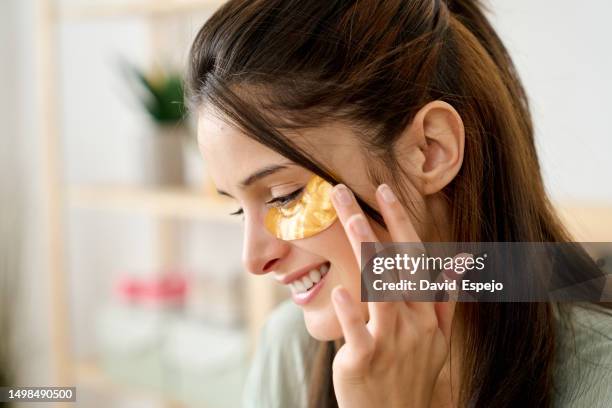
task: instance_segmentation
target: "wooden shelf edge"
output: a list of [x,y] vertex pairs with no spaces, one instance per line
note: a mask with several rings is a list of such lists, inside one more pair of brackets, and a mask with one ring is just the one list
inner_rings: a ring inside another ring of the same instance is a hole
[[73,208],[138,213],[162,217],[216,221],[237,224],[240,220],[229,215],[233,209],[227,199],[207,196],[200,192],[177,188],[150,188],[106,185],[92,186],[70,186],[67,191],[68,203]]

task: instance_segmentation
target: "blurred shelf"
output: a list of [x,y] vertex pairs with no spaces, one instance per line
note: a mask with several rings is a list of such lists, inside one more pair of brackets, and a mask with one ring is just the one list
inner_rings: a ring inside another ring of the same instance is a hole
[[154,390],[144,387],[127,384],[123,384],[113,379],[106,374],[95,361],[90,360],[75,362],[73,368],[74,377],[77,385],[91,388],[98,391],[107,392],[117,396],[122,395],[126,397],[145,399],[155,401],[162,401],[165,407],[174,407],[178,408],[186,406],[184,403],[161,391]]
[[[40,62],[36,67],[40,78],[36,82],[42,105],[37,112],[42,123],[40,132],[45,154],[41,169],[45,187],[45,225],[40,228],[46,232],[50,246],[45,263],[49,270],[49,307],[51,351],[54,358],[53,383],[69,384],[73,374],[79,384],[105,391],[110,395],[119,390],[127,395],[161,399],[166,402],[165,406],[175,406],[168,402],[169,396],[123,384],[109,376],[93,361],[76,361],[70,346],[73,315],[70,310],[75,306],[68,295],[70,238],[64,222],[68,209],[158,216],[154,255],[161,265],[180,256],[180,240],[174,239],[179,231],[173,219],[204,220],[240,225],[240,218],[228,215],[237,208],[229,199],[217,195],[203,186],[201,191],[176,188],[149,188],[138,186],[112,185],[67,185],[59,165],[65,161],[61,126],[62,100],[57,78],[62,67],[61,40],[59,25],[63,23],[94,24],[109,19],[130,18],[149,19],[151,23],[149,40],[153,54],[175,51],[178,41],[183,41],[183,33],[175,29],[174,21],[162,22],[167,17],[190,19],[193,13],[214,13],[226,0],[41,0],[36,15],[36,29],[33,33]],[[251,344],[253,349],[261,327],[270,310],[275,306],[273,283],[251,278],[251,282],[247,294],[248,324],[252,339]],[[170,41],[159,41],[168,37]]]
[[[173,15],[187,13],[199,10],[209,10],[213,11],[226,1],[219,0],[133,0],[121,2],[113,1],[99,2],[96,4],[76,4],[77,2],[73,0],[70,3],[60,6],[58,16],[60,20],[87,20],[99,18],[118,17],[149,16],[158,16]],[[86,3],[82,1],[79,3]]]
[[133,213],[138,213],[171,218],[215,221],[239,224],[241,220],[228,214],[235,210],[230,201],[221,197],[214,197],[208,196],[201,192],[190,190],[186,188],[151,188],[127,186],[102,185],[74,186],[68,189],[68,202],[74,208],[115,211]]

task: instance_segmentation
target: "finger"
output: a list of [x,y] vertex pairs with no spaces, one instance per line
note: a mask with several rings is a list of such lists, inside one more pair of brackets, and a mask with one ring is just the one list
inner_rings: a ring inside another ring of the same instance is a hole
[[[468,292],[461,290],[462,281],[466,278],[466,273],[470,271],[470,268],[466,267],[461,268],[455,267],[455,269],[448,269],[443,272],[446,278],[456,283],[457,289],[454,293],[449,293],[449,298],[452,300],[457,300],[461,294],[462,301],[473,301],[477,299]],[[467,259],[473,259],[474,255],[470,253],[464,253],[466,252],[458,254],[454,257],[455,261],[452,265],[458,265],[458,262],[455,260],[462,259],[461,265],[467,265]]]
[[[396,195],[387,184],[382,184],[377,188],[376,195],[377,201],[379,205],[390,235],[393,242],[402,243],[410,243],[410,245],[399,245],[398,248],[408,249],[412,256],[418,256],[426,251],[407,211],[398,199]],[[418,280],[417,276],[405,276],[408,274],[414,275],[415,273],[423,274],[423,271],[413,271],[399,270],[400,279]],[[422,276],[423,280],[428,276]]]
[[[448,341],[450,341],[451,331],[459,290],[457,289],[448,292],[449,297],[446,302],[437,302],[435,305],[435,310],[438,322],[438,326],[441,330]],[[440,275],[443,280],[455,281],[456,285],[460,284],[462,274],[452,269],[445,269]],[[465,259],[474,257],[471,254],[465,253],[460,253],[453,258],[457,259],[461,258]]]
[[382,214],[386,223],[391,237],[394,242],[407,242],[420,243],[422,242],[416,231],[414,226],[408,213],[389,186],[386,184],[381,184],[377,189],[376,194],[377,200],[381,209]]
[[359,206],[352,192],[343,184],[337,184],[332,191],[332,200],[339,218],[344,228],[354,253],[361,268],[361,242],[377,242],[379,241],[362,210]]
[[370,328],[370,331],[375,338],[383,339],[387,337],[392,337],[391,334],[395,332],[395,327],[397,323],[397,318],[399,311],[400,302],[368,302],[368,306],[370,319],[367,326]]
[[438,275],[435,282],[442,287],[442,285],[446,285],[449,287],[454,287],[454,289],[448,289],[446,290],[441,289],[437,290],[446,296],[441,297],[445,301],[454,300],[458,299],[459,292],[460,278],[457,277],[452,269],[448,268],[442,270]]
[[[416,252],[426,251],[407,211],[387,184],[381,184],[376,191],[376,196],[384,219],[389,231],[391,237],[394,242],[400,242],[415,243],[418,244],[410,249]],[[430,325],[436,323],[439,327],[440,323],[437,304],[434,302],[405,302],[406,306],[416,313],[412,314],[408,309],[403,309],[405,314],[413,316],[421,320],[421,323]],[[447,317],[451,307],[450,302],[448,302],[439,307],[443,320],[443,324],[445,328],[449,325]],[[415,271],[423,273],[426,271]]]
[[[446,291],[449,299],[445,302],[406,302],[419,313],[431,316],[432,311],[431,307],[433,306],[433,312],[435,313],[440,329],[450,332],[450,324],[453,318],[455,303],[459,296],[459,289],[464,271],[457,269],[444,269],[438,276],[436,282],[440,283],[445,282],[449,284],[453,281],[457,289]],[[454,261],[451,265],[465,265],[468,258],[473,258],[473,255],[466,253],[461,253],[454,256]],[[463,262],[458,262],[459,259]]]
[[436,313],[435,308],[435,302],[417,301],[407,301],[402,303],[405,305],[405,309],[408,309],[406,315],[412,317],[416,317],[416,319],[419,319],[422,326],[428,326],[430,323],[438,325]]
[[454,315],[456,304],[456,300],[451,300],[444,302],[435,302],[435,311],[438,323],[438,326],[444,335],[446,339],[450,342],[451,332]]
[[367,328],[359,307],[353,300],[347,290],[341,286],[337,286],[332,291],[332,300],[345,340],[345,344],[355,352],[362,356],[367,355],[371,352],[374,343],[371,335]]

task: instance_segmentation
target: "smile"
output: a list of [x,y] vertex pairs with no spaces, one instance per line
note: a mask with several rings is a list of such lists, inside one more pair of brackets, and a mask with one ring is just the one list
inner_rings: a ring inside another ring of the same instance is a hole
[[330,263],[326,262],[317,268],[311,270],[299,278],[294,280],[289,284],[294,302],[300,305],[303,305],[309,302],[316,294],[322,286],[325,280],[325,277],[329,271]]

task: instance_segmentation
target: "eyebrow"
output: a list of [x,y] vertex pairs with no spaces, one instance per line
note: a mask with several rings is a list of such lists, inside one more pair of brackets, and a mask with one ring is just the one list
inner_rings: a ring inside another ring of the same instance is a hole
[[[288,166],[280,164],[276,164],[274,165],[270,165],[262,168],[253,173],[240,182],[239,185],[242,190],[259,180],[285,169],[288,169]],[[225,196],[232,197],[230,194],[222,190],[217,189],[218,193]]]

